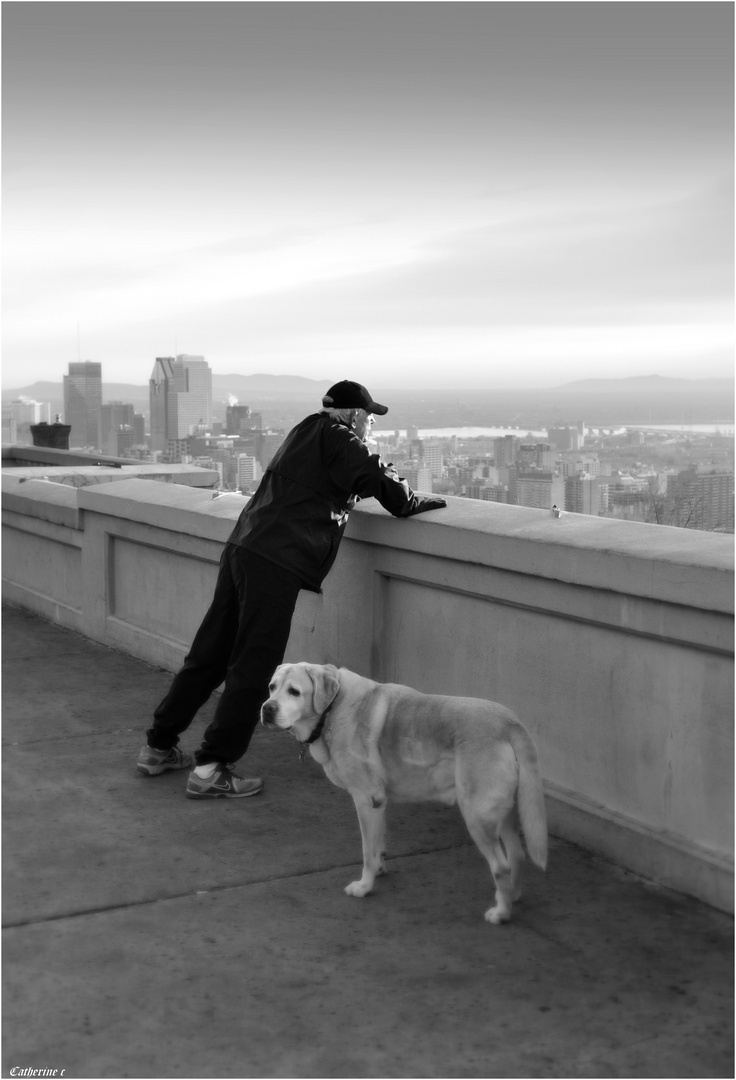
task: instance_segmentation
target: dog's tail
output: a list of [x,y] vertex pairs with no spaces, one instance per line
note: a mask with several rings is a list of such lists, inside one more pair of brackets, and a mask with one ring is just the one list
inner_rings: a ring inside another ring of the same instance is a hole
[[527,730],[520,724],[514,724],[509,731],[509,738],[519,766],[518,801],[519,814],[529,856],[534,863],[542,869],[546,868],[548,841],[546,815],[542,779],[535,745]]

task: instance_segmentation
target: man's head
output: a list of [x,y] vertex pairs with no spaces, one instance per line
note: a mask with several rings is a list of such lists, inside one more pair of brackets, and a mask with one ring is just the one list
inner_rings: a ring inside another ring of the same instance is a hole
[[330,388],[323,398],[323,407],[332,418],[348,426],[364,443],[368,437],[374,421],[373,412],[383,416],[388,411],[387,407],[374,401],[365,387],[353,381],[345,380]]
[[360,409],[369,414],[385,415],[388,411],[388,407],[374,401],[366,388],[359,383],[348,380],[344,380],[333,385],[327,392],[323,398],[323,407],[330,409]]

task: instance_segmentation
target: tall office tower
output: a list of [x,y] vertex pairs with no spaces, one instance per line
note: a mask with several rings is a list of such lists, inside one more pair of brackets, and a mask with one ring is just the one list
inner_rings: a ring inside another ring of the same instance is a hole
[[593,477],[600,476],[603,472],[604,467],[596,454],[582,454],[574,452],[569,452],[569,456],[563,457],[559,464],[560,471],[564,477],[585,473]]
[[149,383],[149,393],[151,436],[151,450],[158,452],[163,451],[166,447],[168,430],[169,397],[183,390],[184,384],[182,367],[175,368],[176,360],[172,357],[157,357]]
[[423,462],[423,457],[424,441],[417,437],[410,440],[409,448],[410,458],[415,461],[420,463]]
[[114,430],[114,444],[115,448],[113,456],[126,456],[129,451],[136,445],[136,437],[134,429],[131,425],[123,425]]
[[179,445],[199,428],[210,429],[212,424],[212,373],[204,357],[181,354],[176,357],[160,357],[156,359],[149,385],[151,420],[151,449],[160,452],[168,447],[169,456],[175,452],[174,444]]
[[21,398],[10,401],[10,409],[19,427],[43,422],[51,423],[50,411],[50,402],[39,402],[26,397]]
[[552,473],[535,472],[526,474],[520,472],[516,479],[515,492],[518,505],[538,508],[551,509],[554,504],[560,505],[564,500],[564,481],[562,477]]
[[573,428],[568,426],[560,428],[548,428],[548,439],[552,446],[557,450],[578,450],[583,446],[584,439],[577,427]]
[[674,476],[668,477],[667,494],[673,508],[673,525],[707,531],[734,532],[734,475],[725,473],[698,473],[693,470],[685,470]]
[[477,481],[468,485],[467,486],[466,494],[468,498],[486,501],[490,501],[503,503],[507,502],[508,489],[503,485]]
[[234,405],[228,405],[226,409],[226,434],[231,435],[240,436],[255,430],[260,426],[260,414],[252,414],[249,406],[236,404]]
[[102,380],[100,362],[69,362],[69,373],[63,377],[64,407],[64,423],[71,425],[69,440],[70,447],[91,447],[98,451],[101,449],[100,426],[100,412],[102,404]]
[[537,443],[535,447],[537,456],[536,459],[538,466],[547,471],[553,471],[555,467],[555,453],[550,443]]
[[499,484],[487,484],[481,494],[481,498],[485,501],[489,501],[501,503],[506,503],[508,500],[508,490],[506,486]]
[[534,444],[521,444],[518,450],[517,460],[521,470],[532,469],[539,469],[546,472],[551,472],[554,468],[554,454],[550,443],[538,443]]
[[508,435],[494,439],[494,463],[496,467],[502,467],[514,464],[516,460],[520,443],[520,439],[517,436]]
[[410,467],[406,470],[402,470],[409,485],[414,491],[425,493],[433,493],[432,477],[432,473],[430,469],[422,466],[417,467]]
[[525,471],[532,471],[536,466],[536,456],[534,444],[526,444],[522,443],[518,449],[517,460],[520,470]]
[[15,444],[17,441],[17,422],[12,411],[11,405],[7,403],[2,403],[2,444]]
[[567,511],[580,514],[599,515],[606,512],[609,507],[609,484],[586,474],[577,474],[564,479],[564,506]]
[[441,443],[436,442],[424,442],[422,452],[422,463],[425,468],[429,469],[433,477],[441,478],[443,474],[443,456]]
[[237,459],[237,486],[244,494],[254,493],[263,474],[263,470],[256,458],[245,454],[238,454]]
[[31,425],[51,422],[50,403],[46,402],[39,402],[26,397],[21,397],[8,402],[3,402],[4,433],[2,442],[18,442],[22,444],[32,444]]
[[134,407],[132,403],[126,403],[119,401],[111,401],[101,406],[100,413],[100,448],[104,454],[115,456],[119,453],[118,444],[118,432],[124,428],[130,428],[130,438],[124,441],[124,445],[133,445],[132,439],[134,415]]

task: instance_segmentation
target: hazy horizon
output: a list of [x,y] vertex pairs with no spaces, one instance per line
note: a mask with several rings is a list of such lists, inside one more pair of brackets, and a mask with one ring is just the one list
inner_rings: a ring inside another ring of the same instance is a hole
[[649,375],[696,378],[733,376],[733,7],[721,3],[203,4],[4,3],[3,21],[4,388],[61,380],[71,360],[99,361],[105,382],[147,383],[156,355],[203,354],[216,374],[286,374],[318,379],[356,378],[370,387],[549,388],[581,379]]
[[[656,379],[673,380],[680,384],[727,383],[734,385],[736,378],[733,373],[722,376],[660,376],[653,372],[637,376],[589,378],[564,382],[554,382],[544,386],[478,386],[462,387],[457,390],[459,394],[477,392],[484,393],[533,393],[548,390],[564,390],[570,387],[594,387],[599,383],[614,385],[638,382],[646,383],[649,389],[652,385],[648,380]],[[228,379],[302,379],[316,384],[317,388],[333,381],[333,376],[318,377],[259,372],[246,373],[238,372],[212,372],[213,380],[224,381]],[[417,387],[409,385],[389,385],[372,381],[370,389],[390,390],[397,393],[417,394]],[[106,379],[103,369],[103,387],[113,385],[126,385],[147,389],[149,380],[134,381],[129,379]],[[3,384],[9,390],[22,390],[40,383],[52,383],[63,389],[63,376],[53,379],[36,380],[20,385]],[[422,393],[441,394],[452,388],[438,386],[420,389]]]

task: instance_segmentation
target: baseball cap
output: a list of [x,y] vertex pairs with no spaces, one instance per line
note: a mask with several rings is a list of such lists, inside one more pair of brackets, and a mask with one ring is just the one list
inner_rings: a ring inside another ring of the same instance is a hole
[[326,408],[358,408],[379,415],[385,415],[388,411],[388,407],[373,401],[366,387],[356,382],[348,380],[343,380],[333,385],[327,392],[321,401]]

